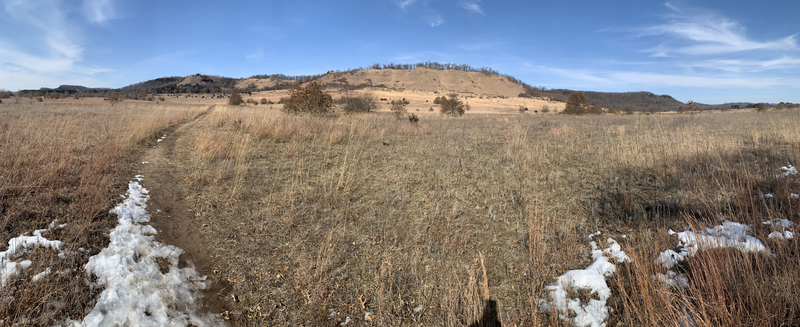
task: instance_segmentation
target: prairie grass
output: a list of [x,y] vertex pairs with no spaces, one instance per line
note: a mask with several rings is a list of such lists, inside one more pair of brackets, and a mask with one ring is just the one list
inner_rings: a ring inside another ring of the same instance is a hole
[[[41,235],[49,239],[61,240],[68,251],[76,253],[60,260],[57,251],[39,248],[14,260],[33,260],[32,267],[0,288],[0,319],[7,325],[52,325],[67,318],[80,319],[99,290],[90,291],[86,283],[86,277],[83,267],[89,257],[108,245],[107,231],[116,224],[116,217],[108,212],[125,192],[127,182],[137,172],[131,163],[146,143],[154,143],[157,136],[169,128],[201,113],[206,108],[198,106],[164,105],[124,103],[113,106],[106,104],[56,104],[49,101],[41,104],[3,104],[0,108],[0,238],[3,242],[20,235],[30,235],[34,230],[46,228],[54,220],[67,225],[62,228],[52,228]],[[35,283],[31,277],[49,268],[55,272]]]
[[[661,326],[678,324],[689,317],[699,325],[796,323],[800,300],[797,295],[797,241],[775,246],[776,258],[718,250],[692,258],[687,266],[693,281],[684,292],[671,292],[651,277],[660,268],[652,262],[660,251],[673,248],[678,241],[667,233],[668,229],[682,230],[685,225],[712,226],[721,218],[750,224],[781,217],[797,222],[797,204],[788,196],[800,186],[774,178],[778,168],[800,155],[800,117],[788,110],[763,113],[735,112],[690,115],[564,116],[497,116],[467,115],[462,118],[427,115],[414,125],[380,113],[334,117],[287,116],[274,110],[220,106],[201,123],[196,135],[182,140],[197,153],[187,153],[182,168],[206,236],[219,251],[214,258],[224,263],[220,274],[232,284],[231,321],[234,325],[328,325],[348,321],[373,325],[430,325],[469,326],[496,319],[506,326],[561,324],[555,315],[539,312],[537,300],[544,297],[544,287],[567,270],[585,268],[591,261],[587,235],[600,229],[605,237],[614,237],[633,258],[609,283],[613,288],[611,325]],[[485,317],[490,302],[497,306],[496,317]],[[772,192],[775,201],[764,202],[757,195]],[[766,292],[778,291],[782,294],[766,302]]]

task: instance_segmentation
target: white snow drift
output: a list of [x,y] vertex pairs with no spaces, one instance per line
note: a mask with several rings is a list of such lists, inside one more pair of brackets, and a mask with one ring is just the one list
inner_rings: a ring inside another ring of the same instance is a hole
[[[612,239],[607,238],[608,248],[599,250],[595,241],[590,242],[594,262],[587,269],[571,270],[556,279],[556,282],[546,287],[550,299],[540,299],[539,304],[542,311],[556,310],[559,314],[560,319],[570,322],[574,326],[580,327],[584,326],[601,327],[606,325],[605,321],[608,317],[610,309],[606,305],[606,301],[611,295],[611,291],[606,282],[606,277],[612,276],[616,268],[615,263],[630,262],[630,258],[622,251],[618,243]],[[595,298],[589,299],[588,303],[584,304],[577,298],[568,298],[568,292],[570,290],[587,289]],[[590,235],[590,238],[601,234],[598,232]]]

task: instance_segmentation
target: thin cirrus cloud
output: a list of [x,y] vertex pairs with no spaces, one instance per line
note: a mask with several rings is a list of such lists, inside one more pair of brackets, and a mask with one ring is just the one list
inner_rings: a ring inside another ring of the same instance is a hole
[[416,2],[416,0],[402,0],[404,1],[397,2],[397,4],[399,8],[404,10],[409,6]]
[[755,50],[790,50],[797,49],[796,34],[775,40],[763,41],[758,41],[748,38],[746,34],[746,28],[739,23],[726,17],[710,12],[683,10],[672,4],[668,3],[665,5],[673,12],[665,16],[667,23],[641,29],[639,36],[665,36],[671,38],[670,42],[663,43],[653,48],[644,51],[658,57],[666,57],[676,55],[708,55],[732,53]]
[[431,25],[431,27],[436,27],[441,25],[444,23],[444,19],[438,14],[434,15],[432,15],[425,18],[427,23]]
[[113,4],[113,0],[83,0],[83,6],[84,14],[88,21],[94,24],[103,24],[112,19],[117,18],[114,8]]
[[481,15],[485,15],[485,14],[478,3],[474,1],[463,1],[459,3],[459,4],[461,8],[468,10]]
[[77,29],[69,22],[60,7],[60,1],[48,1],[44,4],[21,1],[6,1],[5,11],[18,22],[24,24],[19,32],[29,35],[34,39],[41,38],[43,46],[30,46],[26,47],[14,44],[4,44],[1,62],[38,71],[53,72],[71,70],[75,62],[81,59],[84,48],[80,42],[79,37],[73,32]]

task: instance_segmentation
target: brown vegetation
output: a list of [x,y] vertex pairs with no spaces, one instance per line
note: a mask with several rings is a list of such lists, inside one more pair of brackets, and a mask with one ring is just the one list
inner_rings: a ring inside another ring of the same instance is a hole
[[[57,250],[39,248],[12,260],[33,260],[33,265],[19,276],[0,287],[0,317],[5,325],[51,326],[70,317],[82,317],[100,290],[89,291],[83,266],[90,255],[94,255],[108,245],[107,231],[116,224],[116,216],[108,212],[127,188],[127,182],[137,172],[132,163],[137,159],[135,155],[139,147],[154,141],[166,129],[200,113],[204,108],[187,106],[159,106],[147,103],[127,103],[114,106],[100,101],[93,104],[11,104],[0,107],[0,242],[5,243],[15,236],[30,235],[34,230],[46,228],[54,221],[67,226],[60,228],[51,228],[41,235],[52,240],[61,240],[69,252],[74,254],[59,259]],[[35,283],[32,277],[48,268],[55,272]]]
[[317,115],[334,111],[332,96],[321,90],[320,86],[317,82],[313,81],[303,85],[294,85],[289,91],[289,97],[284,100],[284,111],[291,114],[304,113],[309,113]]

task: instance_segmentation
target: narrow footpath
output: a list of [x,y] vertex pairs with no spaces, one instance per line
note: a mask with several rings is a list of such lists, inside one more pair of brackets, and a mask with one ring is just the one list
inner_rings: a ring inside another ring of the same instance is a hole
[[185,203],[186,190],[182,183],[183,178],[178,168],[178,162],[182,149],[177,148],[178,140],[192,133],[187,132],[215,108],[211,106],[205,113],[188,122],[172,128],[166,132],[166,136],[146,150],[141,158],[139,170],[144,177],[142,184],[149,192],[150,198],[147,209],[151,216],[150,224],[157,229],[156,241],[181,248],[185,252],[181,255],[179,267],[184,267],[189,263],[193,264],[200,275],[207,277],[211,284],[210,288],[204,291],[204,303],[210,312],[218,315],[227,310],[226,301],[230,288],[226,281],[216,278],[214,265],[209,254],[212,249],[208,249],[202,235],[199,231],[200,226],[194,218],[194,214]]

